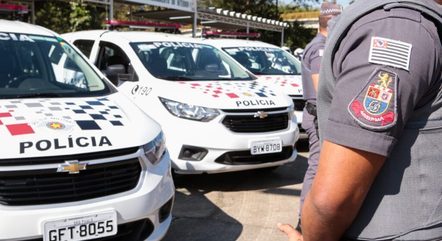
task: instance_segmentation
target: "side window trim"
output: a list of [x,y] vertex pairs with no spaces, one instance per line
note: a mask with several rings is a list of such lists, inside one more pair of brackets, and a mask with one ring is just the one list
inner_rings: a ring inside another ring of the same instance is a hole
[[[75,45],[87,58],[91,58],[90,57],[94,43],[94,40],[84,39],[78,39],[74,41],[73,40],[73,45]],[[84,44],[86,45],[81,45]],[[90,44],[89,46],[87,45]]]

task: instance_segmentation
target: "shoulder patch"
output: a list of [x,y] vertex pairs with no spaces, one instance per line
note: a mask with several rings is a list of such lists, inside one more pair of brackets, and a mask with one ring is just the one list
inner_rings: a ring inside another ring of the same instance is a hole
[[348,110],[352,117],[364,128],[375,130],[383,130],[388,128],[395,124],[397,119],[397,110],[396,105],[397,101],[397,74],[393,72],[383,69],[376,69],[371,75],[367,83],[359,94],[349,103]]
[[378,37],[372,37],[371,42],[369,54],[369,62],[372,63],[384,65],[402,69],[409,70],[409,65],[412,46],[410,43],[408,43],[391,39]]

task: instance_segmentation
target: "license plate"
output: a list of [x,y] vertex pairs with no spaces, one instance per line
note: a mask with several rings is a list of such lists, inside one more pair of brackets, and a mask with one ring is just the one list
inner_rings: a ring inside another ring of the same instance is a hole
[[282,143],[280,139],[275,139],[271,140],[255,141],[251,142],[251,153],[252,155],[256,155],[272,153],[277,153],[282,151]]
[[48,220],[43,223],[44,237],[43,241],[70,241],[77,240],[75,241],[94,239],[113,235],[117,234],[117,217],[115,211],[109,211],[107,212],[103,212],[78,216],[62,218],[54,220]]

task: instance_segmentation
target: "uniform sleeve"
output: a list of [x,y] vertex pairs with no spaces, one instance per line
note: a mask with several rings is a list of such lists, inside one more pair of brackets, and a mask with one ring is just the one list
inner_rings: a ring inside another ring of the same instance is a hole
[[350,30],[339,46],[333,66],[336,79],[330,111],[323,133],[323,139],[342,145],[386,156],[390,153],[401,134],[407,122],[416,110],[435,98],[439,88],[431,88],[440,78],[440,42],[435,25],[416,12],[411,10],[392,11],[387,14],[382,9],[373,13],[371,17],[359,20]]
[[314,46],[315,48],[313,52],[312,50],[312,54],[310,58],[310,62],[311,74],[319,74],[320,70],[320,67],[324,50],[324,45],[322,45],[318,44]]

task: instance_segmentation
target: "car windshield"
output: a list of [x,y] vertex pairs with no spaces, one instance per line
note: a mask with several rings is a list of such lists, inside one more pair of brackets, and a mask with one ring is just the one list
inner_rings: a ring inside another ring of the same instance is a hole
[[298,60],[288,52],[278,48],[264,47],[233,47],[229,48],[222,48],[226,52],[250,71],[257,75],[300,75],[301,71],[300,61]]
[[148,71],[157,78],[161,79],[178,81],[183,80],[251,80],[255,78],[244,70],[227,55],[211,46],[202,44],[181,42],[143,42],[141,43],[132,43],[133,48]]
[[106,84],[80,55],[68,44],[60,38],[28,34],[0,32],[0,98],[23,98],[46,97],[54,97],[97,96],[107,94],[114,91]]

